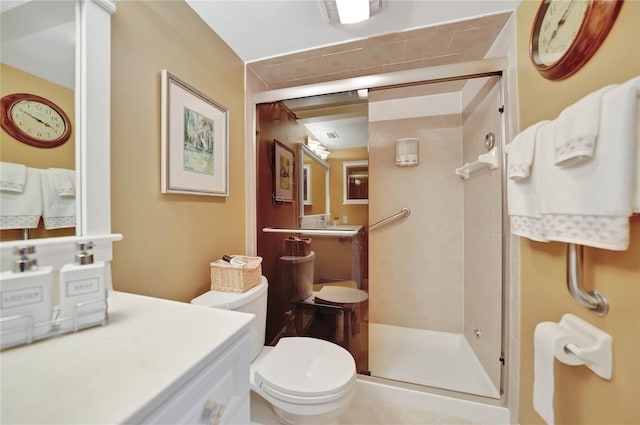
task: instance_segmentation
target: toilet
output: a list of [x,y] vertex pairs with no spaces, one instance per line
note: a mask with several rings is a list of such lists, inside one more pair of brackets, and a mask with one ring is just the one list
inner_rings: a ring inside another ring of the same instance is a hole
[[355,392],[356,382],[356,366],[351,354],[343,348],[328,341],[307,337],[291,337],[281,338],[275,347],[263,346],[265,336],[268,281],[263,275],[261,283],[243,293],[212,291],[202,294],[190,302],[197,305],[251,313],[256,315],[250,330],[251,350],[250,384],[252,390],[271,405],[281,421],[288,424],[323,424],[336,423],[350,402]]
[[280,268],[280,281],[284,287],[290,288],[294,291],[291,298],[291,302],[297,302],[309,298],[312,292],[314,276],[315,258],[315,254],[312,250],[307,256],[283,256],[279,258]]

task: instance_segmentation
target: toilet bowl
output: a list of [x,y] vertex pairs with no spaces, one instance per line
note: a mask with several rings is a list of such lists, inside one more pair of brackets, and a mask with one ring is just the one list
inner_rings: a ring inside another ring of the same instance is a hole
[[356,369],[355,362],[349,352],[340,346],[323,340],[306,337],[295,337],[281,338],[275,347],[263,346],[266,322],[267,281],[264,275],[260,284],[243,293],[237,293],[210,291],[192,300],[191,304],[252,313],[256,315],[250,330],[252,346],[250,376],[251,390],[270,403],[280,420],[288,424],[327,424],[336,422],[348,405],[355,392],[356,380]]

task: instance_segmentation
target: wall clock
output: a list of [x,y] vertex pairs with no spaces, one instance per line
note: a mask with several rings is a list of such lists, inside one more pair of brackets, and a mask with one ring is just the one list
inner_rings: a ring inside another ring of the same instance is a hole
[[530,40],[530,57],[534,66],[543,77],[552,80],[560,80],[568,77],[576,72],[593,56],[607,36],[616,19],[623,2],[622,0],[542,0],[534,19]]
[[52,148],[64,144],[69,138],[71,134],[71,123],[65,112],[53,102],[38,95],[23,93],[5,95],[0,101],[0,126],[11,136],[17,140],[28,145],[41,148]]

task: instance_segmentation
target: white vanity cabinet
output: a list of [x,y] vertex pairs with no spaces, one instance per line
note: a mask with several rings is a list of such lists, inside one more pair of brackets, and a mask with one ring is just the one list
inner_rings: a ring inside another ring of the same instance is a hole
[[97,327],[0,352],[0,423],[77,424],[135,424],[139,423],[176,424],[249,424],[249,325],[253,315],[229,311],[205,308],[183,303],[112,291],[109,295],[109,324],[103,327]]

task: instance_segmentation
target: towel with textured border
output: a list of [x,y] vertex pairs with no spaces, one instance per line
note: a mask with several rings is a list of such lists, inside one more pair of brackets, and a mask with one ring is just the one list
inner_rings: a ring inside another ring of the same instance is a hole
[[60,196],[56,190],[54,173],[48,169],[41,172],[42,199],[43,207],[43,216],[45,229],[53,229],[75,227],[76,223],[76,206],[75,197]]
[[48,168],[53,177],[53,181],[55,189],[58,195],[62,197],[75,197],[75,170],[64,169],[58,168]]
[[558,166],[573,166],[593,156],[600,128],[601,114],[601,107],[603,95],[616,85],[609,85],[586,96],[563,110],[556,120],[556,134],[554,146],[554,164]]
[[0,162],[0,190],[2,191],[23,193],[25,187],[27,176],[27,168],[25,165],[21,164],[6,162]]
[[541,121],[529,127],[517,135],[508,146],[508,177],[513,180],[520,180],[526,178],[530,175],[530,169],[533,161],[536,139],[536,135],[540,127],[550,121]]
[[25,184],[23,192],[0,191],[0,229],[32,229],[37,228],[43,211],[42,193],[40,181],[40,176],[41,170],[27,167]]
[[640,92],[640,76],[609,89],[603,96],[598,140],[592,159],[570,167],[558,167],[553,165],[553,151],[547,151],[547,164],[542,168],[540,199],[540,209],[543,219],[545,236],[550,240],[572,243],[612,250],[627,250],[629,242],[629,218],[633,211],[639,188],[637,164],[638,148],[638,96]]

